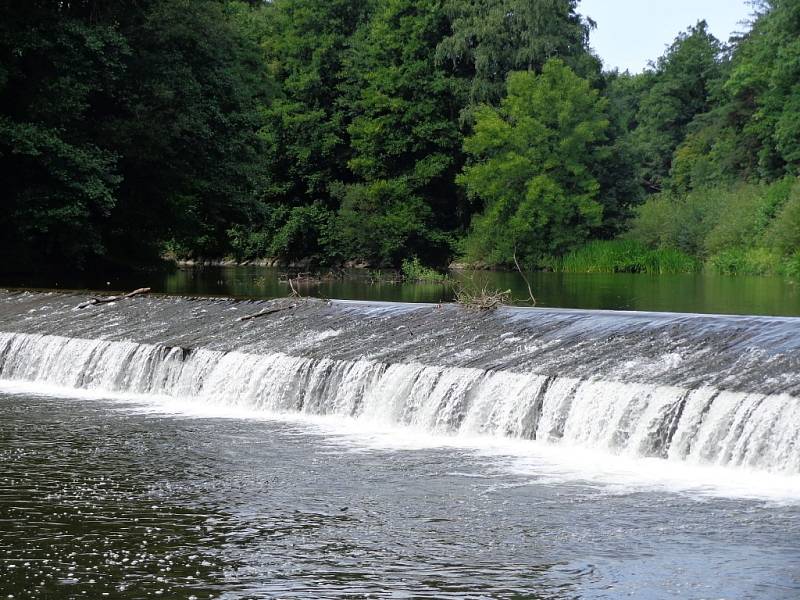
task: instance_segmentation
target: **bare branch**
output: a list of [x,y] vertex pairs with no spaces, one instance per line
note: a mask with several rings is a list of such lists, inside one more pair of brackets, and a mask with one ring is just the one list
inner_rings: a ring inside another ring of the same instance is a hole
[[529,298],[534,307],[537,302],[533,294],[532,289],[530,283],[528,279],[521,268],[516,255],[516,247],[515,247],[513,255],[514,262],[519,273],[525,282],[529,293]]
[[266,309],[254,314],[246,315],[238,318],[237,321],[247,321],[251,320],[272,314],[293,308],[297,306],[296,304],[291,304],[293,305],[269,309]]
[[152,290],[149,288],[140,288],[126,294],[117,296],[99,297],[93,297],[89,300],[77,306],[78,309],[82,309],[94,305],[116,302],[117,301],[132,298],[139,295],[148,293]]
[[288,283],[291,289],[291,292],[290,297],[295,297],[299,298],[300,296],[299,292],[298,292],[293,283],[292,278],[288,278]]

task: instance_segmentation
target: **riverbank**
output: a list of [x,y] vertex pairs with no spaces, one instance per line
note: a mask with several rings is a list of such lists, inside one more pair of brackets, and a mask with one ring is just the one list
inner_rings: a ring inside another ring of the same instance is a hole
[[[638,273],[652,275],[704,273],[731,276],[771,276],[782,277],[793,283],[800,282],[800,255],[785,257],[766,248],[729,249],[704,258],[699,258],[673,248],[652,249],[634,240],[618,239],[593,241],[561,257],[547,257],[541,260],[536,271],[571,273]],[[417,259],[405,260],[399,269],[383,269],[364,261],[347,261],[338,266],[321,267],[311,259],[287,261],[276,258],[268,258],[239,261],[233,258],[209,259],[171,258],[175,265],[182,268],[207,267],[234,267],[251,266],[279,268],[289,271],[305,271],[313,274],[359,270],[402,274],[410,270],[422,280],[438,281],[448,272],[478,271],[497,272],[516,271],[514,265],[492,265],[482,262],[452,261],[445,270],[424,265]]]

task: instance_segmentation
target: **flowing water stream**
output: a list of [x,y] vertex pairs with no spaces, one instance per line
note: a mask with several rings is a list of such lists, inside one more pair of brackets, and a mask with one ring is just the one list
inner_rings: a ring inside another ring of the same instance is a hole
[[704,598],[797,598],[800,584],[800,319],[511,308],[484,314],[450,306],[292,300],[244,302],[220,299],[141,298],[77,311],[78,295],[0,292],[0,592],[17,597],[291,597]]

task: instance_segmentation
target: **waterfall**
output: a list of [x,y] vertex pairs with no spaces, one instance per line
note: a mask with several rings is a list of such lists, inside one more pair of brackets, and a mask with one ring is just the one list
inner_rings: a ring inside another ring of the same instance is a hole
[[800,474],[800,404],[794,394],[720,389],[712,386],[682,386],[654,382],[607,380],[599,373],[589,378],[483,367],[424,364],[418,361],[388,362],[371,358],[349,359],[294,355],[284,352],[258,353],[172,346],[126,340],[88,339],[40,333],[0,332],[0,379],[49,383],[77,389],[167,396],[205,403],[271,412],[344,416],[389,425],[403,425],[443,435],[498,436],[597,449],[616,454],[756,469],[787,474]]

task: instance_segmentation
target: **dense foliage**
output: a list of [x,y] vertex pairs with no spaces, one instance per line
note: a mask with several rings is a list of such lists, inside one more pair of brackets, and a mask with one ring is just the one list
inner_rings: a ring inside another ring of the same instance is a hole
[[260,106],[268,102],[271,89],[258,46],[243,35],[233,7],[214,1],[52,2],[43,1],[3,3],[0,12],[0,172],[3,183],[2,251],[11,265],[80,265],[100,257],[130,262],[152,261],[168,243],[205,254],[225,252],[225,224],[243,218],[263,172],[263,149],[257,133],[261,121]]
[[[719,56],[719,44],[698,27],[675,43],[684,46],[694,36],[692,65],[707,65],[695,71],[697,84],[706,86],[706,103],[697,102],[694,117],[686,124],[675,149],[664,149],[663,190],[647,199],[632,222],[628,237],[644,243],[651,248],[677,249],[700,260],[715,271],[726,273],[769,274],[784,273],[796,278],[800,275],[800,180],[800,4],[795,0],[764,0],[750,30]],[[660,64],[653,77],[668,80],[667,64]],[[677,51],[674,46],[666,56],[668,64]],[[647,123],[642,120],[632,136]]]
[[532,72],[515,72],[508,77],[508,91],[499,108],[484,105],[476,109],[474,132],[465,142],[465,150],[476,162],[467,166],[459,180],[472,196],[482,199],[486,205],[484,211],[475,219],[473,231],[466,240],[467,256],[473,260],[485,260],[492,264],[512,262],[516,252],[528,263],[569,250],[577,242],[584,242],[602,221],[603,208],[599,200],[600,186],[591,169],[593,158],[609,124],[604,114],[606,104],[590,86],[561,61],[553,59],[546,63],[539,75]]
[[29,1],[0,4],[0,176],[3,182],[0,257],[3,269],[84,268],[101,263],[146,266],[168,253],[180,257],[267,257],[320,264],[443,265],[456,258],[489,265],[511,265],[515,256],[529,266],[563,269],[681,272],[706,266],[725,272],[800,274],[800,1],[760,0],[749,31],[726,43],[714,38],[703,21],[688,28],[643,74],[604,72],[588,44],[593,21],[581,15],[578,0],[111,0]]

